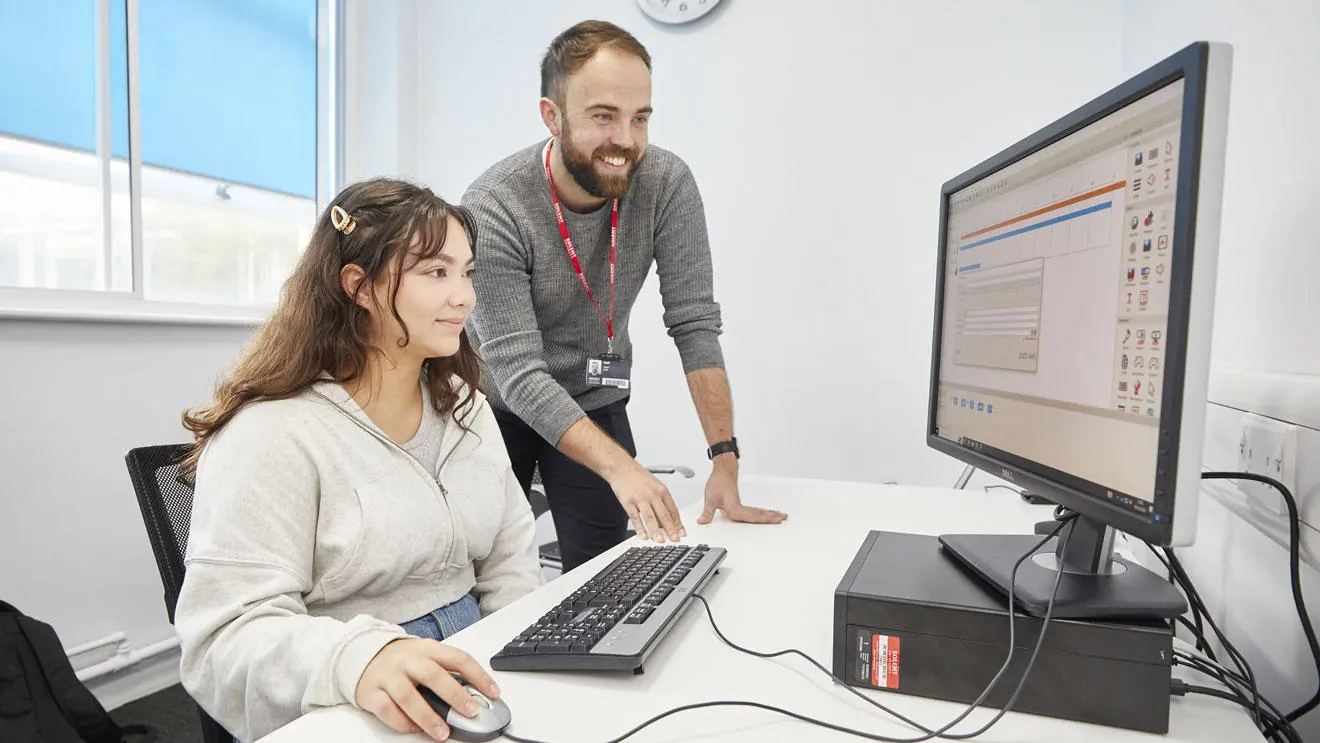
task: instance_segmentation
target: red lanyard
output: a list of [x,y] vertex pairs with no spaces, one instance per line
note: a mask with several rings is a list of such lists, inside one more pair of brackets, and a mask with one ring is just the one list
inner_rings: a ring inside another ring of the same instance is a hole
[[550,186],[555,215],[561,236],[577,276],[607,327],[607,340],[610,354],[612,353],[615,273],[619,203],[618,198],[613,201],[611,220],[610,247],[610,316],[606,318],[592,292],[586,279],[564,218],[551,173],[550,155],[553,144],[552,140],[547,144],[545,156],[545,167]]

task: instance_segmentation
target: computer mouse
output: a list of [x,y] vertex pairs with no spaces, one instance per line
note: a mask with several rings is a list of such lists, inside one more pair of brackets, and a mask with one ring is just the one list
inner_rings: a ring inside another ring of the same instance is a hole
[[501,699],[490,700],[476,688],[460,677],[454,677],[477,702],[479,710],[475,716],[467,717],[451,708],[449,704],[439,697],[429,687],[419,686],[418,690],[431,707],[441,716],[449,727],[451,740],[460,741],[489,741],[498,737],[511,722],[511,715],[508,705]]

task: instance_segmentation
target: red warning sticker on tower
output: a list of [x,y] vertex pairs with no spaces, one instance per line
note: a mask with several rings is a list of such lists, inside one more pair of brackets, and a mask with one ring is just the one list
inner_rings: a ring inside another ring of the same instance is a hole
[[873,634],[871,646],[872,654],[872,685],[882,688],[893,689],[899,688],[900,653],[900,639],[895,636]]

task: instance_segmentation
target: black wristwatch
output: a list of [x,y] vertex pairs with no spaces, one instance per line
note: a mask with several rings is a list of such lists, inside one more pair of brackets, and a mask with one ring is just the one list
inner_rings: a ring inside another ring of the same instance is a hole
[[712,460],[718,455],[732,452],[736,458],[740,458],[740,454],[737,443],[736,437],[729,440],[716,443],[708,448],[707,452],[708,458]]

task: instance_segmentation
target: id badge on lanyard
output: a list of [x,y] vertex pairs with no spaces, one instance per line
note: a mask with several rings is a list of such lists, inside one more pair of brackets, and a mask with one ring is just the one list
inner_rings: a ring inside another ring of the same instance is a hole
[[551,172],[550,157],[553,140],[545,148],[545,169],[550,186],[556,221],[567,252],[577,276],[607,328],[607,346],[606,353],[590,357],[587,361],[585,372],[586,385],[595,387],[602,386],[631,390],[630,372],[631,364],[614,353],[613,344],[614,288],[615,287],[619,201],[615,199],[612,205],[610,241],[610,316],[605,316],[591,290],[582,268],[566,224]]
[[630,363],[622,359],[617,354],[607,353],[587,360],[586,381],[588,386],[598,386],[613,387],[625,390],[631,390],[630,371]]

